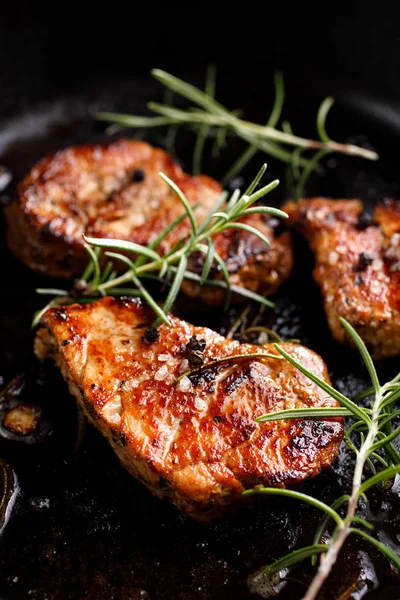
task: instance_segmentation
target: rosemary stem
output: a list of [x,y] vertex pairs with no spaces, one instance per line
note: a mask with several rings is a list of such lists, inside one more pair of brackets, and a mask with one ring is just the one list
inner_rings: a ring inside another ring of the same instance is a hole
[[370,450],[379,432],[379,420],[381,411],[382,393],[381,387],[376,394],[372,410],[371,421],[367,435],[356,456],[351,495],[348,501],[348,505],[344,522],[344,526],[337,528],[327,552],[321,556],[319,567],[317,573],[302,600],[315,600],[321,588],[331,571],[336,562],[338,555],[346,540],[352,531],[352,519],[355,515],[357,509],[365,464],[369,458]]
[[378,156],[376,152],[350,144],[344,144],[332,141],[326,142],[302,138],[286,132],[281,131],[271,127],[259,125],[246,121],[236,119],[240,124],[240,128],[249,130],[249,132],[286,144],[309,149],[322,149],[356,156],[360,156],[372,160],[377,160]]
[[101,291],[101,292],[105,291],[110,288],[114,288],[122,284],[133,281],[132,280],[132,273],[131,271],[127,271],[127,272],[120,276],[110,281],[107,281],[103,283],[98,285],[95,291]]
[[[180,257],[188,251],[187,244],[183,248],[171,255],[160,260],[150,262],[136,268],[136,275],[139,275],[150,272],[153,272],[158,269],[162,266],[163,262],[166,262],[170,265],[172,265],[179,261]],[[122,275],[112,280],[99,285],[97,288],[100,291],[105,291],[110,288],[114,288],[129,281],[132,281],[132,272],[128,271]]]
[[[327,141],[321,141],[303,138],[297,136],[293,134],[279,130],[269,126],[264,126],[240,119],[230,113],[216,114],[198,111],[189,113],[182,111],[175,111],[179,116],[179,121],[190,123],[196,122],[200,124],[211,126],[230,127],[238,136],[255,136],[257,140],[268,139],[288,145],[306,149],[323,150],[362,157],[371,160],[378,160],[379,155],[374,151],[350,144],[339,143],[331,140]],[[154,103],[150,103],[150,109],[161,112],[163,108]]]
[[[193,240],[189,239],[183,246],[183,247],[174,253],[159,260],[155,260],[140,266],[135,269],[136,275],[140,275],[160,269],[163,263],[166,262],[169,266],[178,263],[182,255],[191,253],[194,245],[200,243],[219,232],[220,223],[216,222],[210,229],[209,231],[199,235],[195,240],[195,244]],[[132,274],[130,270],[122,275],[110,281],[105,282],[97,286],[96,290],[103,292],[110,288],[114,288],[129,281],[132,281]]]
[[224,109],[218,110],[213,106],[205,110],[187,111],[173,109],[173,115],[171,109],[166,109],[161,105],[151,102],[148,107],[155,112],[165,116],[168,111],[168,116],[173,117],[179,122],[185,122],[191,124],[196,123],[211,126],[227,127],[234,131],[239,137],[250,136],[254,139],[263,140],[270,140],[299,148],[316,150],[321,149],[328,151],[362,157],[371,160],[378,160],[379,155],[374,151],[350,144],[339,143],[331,140],[321,141],[303,138],[297,136],[291,133],[279,130],[273,127],[257,124],[241,119]]

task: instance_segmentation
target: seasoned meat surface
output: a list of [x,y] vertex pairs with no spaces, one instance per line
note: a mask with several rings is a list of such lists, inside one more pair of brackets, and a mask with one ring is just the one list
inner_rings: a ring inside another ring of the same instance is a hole
[[[95,237],[117,238],[147,245],[169,224],[185,211],[176,195],[160,177],[159,172],[163,172],[179,186],[192,206],[196,204],[195,215],[200,223],[216,203],[222,191],[218,182],[206,176],[192,177],[182,172],[167,153],[144,142],[121,140],[102,145],[88,145],[68,148],[46,157],[35,166],[19,186],[15,200],[6,210],[8,225],[8,244],[12,252],[27,265],[35,270],[57,277],[80,276],[89,260],[83,246],[82,233]],[[227,263],[233,283],[261,293],[273,293],[289,274],[292,266],[292,254],[289,234],[273,235],[278,221],[265,215],[249,215],[245,221],[263,232],[273,242],[269,248],[254,235],[239,230],[226,232],[215,238],[216,249]],[[190,222],[186,218],[165,239],[157,249],[163,254],[167,253],[176,242],[190,232]],[[224,301],[225,292],[221,289],[207,288],[201,298],[212,305]],[[186,281],[184,290],[191,296],[199,295],[199,285]],[[196,257],[189,267],[200,272],[203,258]],[[214,272],[213,277],[221,277],[220,273]]]
[[[298,484],[329,466],[337,455],[342,436],[342,420],[294,420],[257,423],[253,420],[262,414],[284,408],[319,406],[336,406],[336,402],[312,383],[283,358],[237,359],[210,366],[211,361],[234,355],[267,352],[278,355],[272,344],[258,347],[229,340],[206,328],[196,327],[171,316],[171,326],[160,325],[158,341],[146,342],[146,329],[155,315],[137,299],[119,299],[108,297],[89,305],[72,305],[48,310],[43,317],[34,343],[38,358],[53,357],[72,391],[92,423],[106,436],[123,464],[131,474],[140,480],[158,497],[167,498],[195,519],[207,521],[221,513],[226,505],[243,502],[241,492],[258,484],[282,487]],[[298,344],[284,343],[285,349],[318,375],[328,381],[326,366],[317,354]],[[191,368],[200,369],[176,382],[177,378]],[[200,362],[202,367],[189,366]]]
[[307,237],[315,254],[314,277],[321,289],[326,313],[332,333],[338,341],[348,343],[349,339],[338,319],[343,316],[353,325],[370,349],[375,360],[400,354],[400,202],[385,200],[376,207],[373,219],[363,211],[363,204],[358,200],[328,200],[321,197],[289,203],[283,208],[289,213],[289,222]]

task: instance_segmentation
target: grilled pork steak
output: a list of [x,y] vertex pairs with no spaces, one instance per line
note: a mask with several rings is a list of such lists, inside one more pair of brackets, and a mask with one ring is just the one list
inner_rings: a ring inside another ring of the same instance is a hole
[[315,255],[314,277],[321,289],[326,313],[332,333],[338,341],[348,343],[349,338],[337,319],[342,316],[349,321],[368,345],[375,359],[396,355],[400,353],[400,202],[387,200],[377,206],[373,218],[363,212],[362,202],[355,200],[329,200],[322,198],[289,203],[284,208],[289,214],[289,222],[307,238]]
[[[108,297],[89,305],[73,305],[48,310],[43,317],[35,342],[35,352],[40,359],[50,357],[55,360],[74,395],[92,423],[106,436],[124,466],[159,498],[168,498],[181,510],[197,520],[207,521],[220,514],[225,506],[242,500],[241,492],[258,484],[281,487],[298,484],[329,466],[337,455],[342,436],[342,420],[296,420],[256,423],[253,419],[265,413],[285,408],[319,406],[337,406],[335,402],[286,361],[278,358],[235,360],[212,366],[211,361],[233,355],[276,351],[272,345],[258,347],[226,339],[206,328],[196,327],[171,316],[171,326],[161,325],[153,343],[147,342],[145,332],[155,315],[135,299],[117,299]],[[318,375],[328,381],[325,364],[319,356],[301,345],[285,343],[285,349]],[[175,381],[181,374],[202,361],[204,366],[191,376]]]
[[[8,225],[8,244],[11,251],[30,268],[57,277],[80,276],[89,260],[83,246],[82,235],[123,239],[147,245],[169,224],[185,211],[177,196],[158,175],[161,170],[180,187],[191,205],[198,205],[194,214],[200,223],[214,206],[222,191],[219,183],[206,176],[192,177],[183,173],[166,152],[139,141],[120,140],[104,145],[90,145],[68,148],[45,158],[37,164],[19,186],[16,198],[6,210]],[[265,215],[248,215],[243,221],[262,231],[272,242],[270,247],[253,235],[243,231],[231,230],[215,237],[216,250],[227,263],[232,283],[265,294],[274,293],[290,273],[293,261],[289,232],[275,236],[274,231],[278,221]],[[167,236],[158,249],[163,254],[167,253],[177,241],[190,233],[190,221],[186,219]],[[225,300],[225,290],[204,288],[201,296],[204,301],[214,305]],[[194,282],[185,281],[184,290],[190,297],[199,295],[199,286]],[[189,268],[201,272],[203,257],[196,257]],[[211,276],[222,277],[218,271]]]

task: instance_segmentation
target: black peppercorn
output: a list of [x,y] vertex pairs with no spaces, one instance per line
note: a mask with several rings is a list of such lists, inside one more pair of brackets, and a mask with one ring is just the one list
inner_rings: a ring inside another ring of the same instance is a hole
[[201,352],[195,351],[197,352],[191,352],[188,357],[189,363],[191,367],[198,367],[204,364],[204,356]]
[[353,268],[354,271],[361,271],[365,270],[367,266],[371,265],[374,259],[373,255],[370,254],[366,252],[360,252],[359,257],[357,265],[354,265]]
[[142,182],[143,181],[145,177],[145,173],[143,169],[139,168],[136,168],[132,173],[132,181],[136,183]]
[[73,287],[74,285],[74,289],[81,291],[85,291],[87,289],[88,285],[86,281],[82,279],[76,279],[74,282]]
[[365,280],[363,276],[361,275],[357,275],[355,282],[356,285],[359,286],[363,285],[365,284]]
[[75,279],[70,294],[73,299],[78,299],[81,297],[82,293],[88,289],[88,285],[86,281],[81,279]]
[[197,338],[197,336],[193,335],[190,339],[187,345],[187,349],[190,351],[196,351],[203,352],[206,346],[206,340],[202,338]]
[[357,227],[360,230],[364,230],[374,224],[373,218],[369,213],[365,212],[361,212],[358,218]]
[[359,264],[363,266],[368,266],[372,263],[374,259],[373,255],[370,254],[366,252],[361,252],[359,256]]
[[160,335],[158,330],[152,327],[148,327],[145,331],[144,338],[145,341],[150,344],[155,342],[159,340]]

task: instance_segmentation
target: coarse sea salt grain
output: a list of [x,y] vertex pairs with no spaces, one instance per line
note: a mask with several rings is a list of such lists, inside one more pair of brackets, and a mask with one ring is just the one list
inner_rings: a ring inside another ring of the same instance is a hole
[[386,258],[391,259],[400,259],[400,246],[394,247],[396,246],[391,246],[386,252],[385,254]]
[[110,423],[114,425],[119,425],[121,421],[122,405],[120,396],[116,394],[116,396],[107,402],[102,409],[102,413],[105,419]]
[[163,354],[159,354],[158,356],[158,360],[161,362],[167,362],[171,360],[172,358],[172,357],[169,353],[165,353]]
[[154,379],[160,381],[164,380],[167,377],[168,373],[168,367],[165,365],[161,366],[156,372],[154,376]]
[[390,242],[392,246],[396,246],[400,245],[400,233],[396,233],[391,236]]
[[206,410],[208,406],[207,402],[206,401],[199,398],[196,398],[194,402],[194,405],[197,410],[202,411]]
[[371,270],[376,271],[380,271],[383,267],[383,261],[378,258],[372,261]]
[[330,265],[335,265],[338,261],[339,256],[337,252],[333,251],[331,252],[330,252],[328,257],[328,261]]
[[179,369],[179,373],[182,374],[189,370],[189,361],[186,359],[184,359],[181,364]]
[[137,387],[140,383],[140,380],[134,378],[124,382],[122,387],[123,391],[127,392],[137,388]]
[[177,387],[179,391],[184,391],[182,392],[188,391],[192,388],[192,384],[190,380],[187,376],[184,376],[179,382]]
[[373,280],[370,285],[370,290],[372,293],[377,295],[381,293],[382,289],[380,283],[374,280]]

